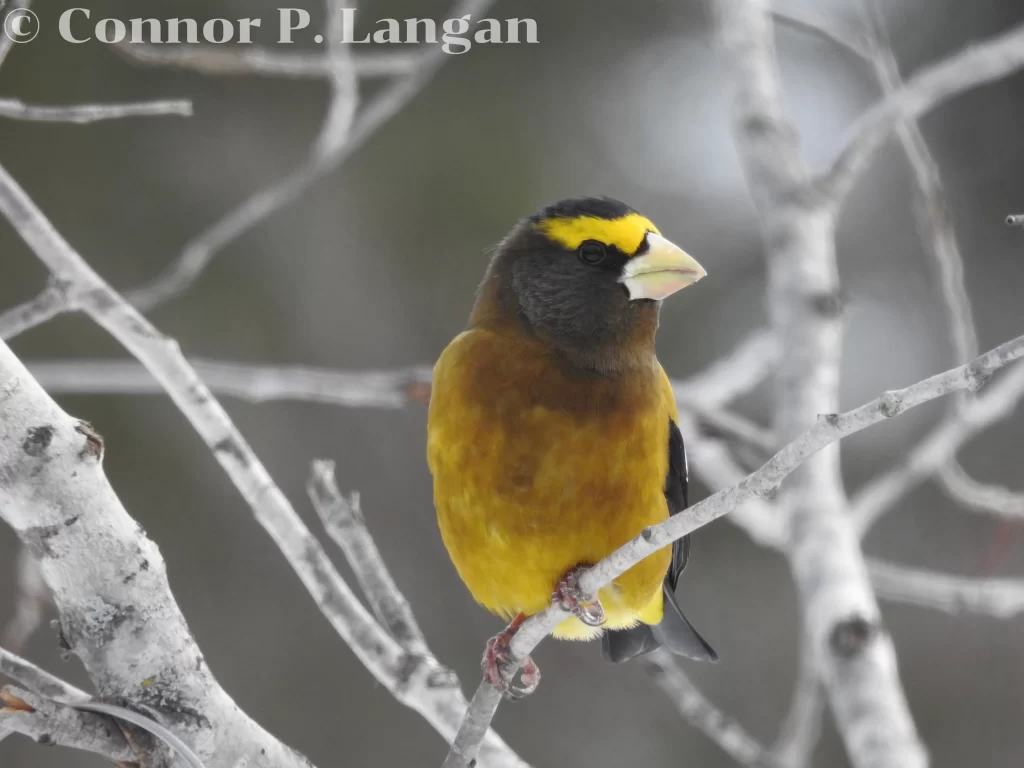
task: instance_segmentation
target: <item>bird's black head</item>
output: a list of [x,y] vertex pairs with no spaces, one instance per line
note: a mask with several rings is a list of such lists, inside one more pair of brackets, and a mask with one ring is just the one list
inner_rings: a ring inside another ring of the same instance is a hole
[[578,366],[605,371],[622,370],[652,354],[660,300],[703,277],[705,272],[695,260],[661,236],[653,222],[620,201],[603,197],[570,199],[557,202],[520,221],[498,248],[479,292],[472,319],[473,325],[494,325],[512,320],[553,347]]

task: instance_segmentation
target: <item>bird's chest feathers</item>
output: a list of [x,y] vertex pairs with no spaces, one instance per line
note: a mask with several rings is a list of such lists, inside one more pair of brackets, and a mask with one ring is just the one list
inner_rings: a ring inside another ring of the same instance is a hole
[[529,538],[553,531],[572,537],[574,529],[589,537],[620,539],[623,525],[634,535],[638,526],[667,517],[663,491],[667,465],[667,434],[670,413],[661,371],[655,363],[649,373],[611,378],[565,372],[546,359],[520,349],[511,354],[499,354],[494,346],[477,344],[455,352],[461,353],[457,362],[458,376],[439,375],[431,408],[430,460],[437,479],[450,478],[458,487],[447,512],[449,517],[467,517],[493,537]]

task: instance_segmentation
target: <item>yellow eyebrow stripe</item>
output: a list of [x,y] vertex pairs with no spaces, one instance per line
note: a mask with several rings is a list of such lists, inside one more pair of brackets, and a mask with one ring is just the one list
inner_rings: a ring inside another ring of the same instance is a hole
[[549,238],[570,250],[576,250],[584,241],[595,240],[617,248],[626,255],[633,255],[640,246],[647,232],[660,233],[653,223],[645,217],[635,212],[615,219],[606,219],[589,216],[547,219],[537,225],[538,229]]

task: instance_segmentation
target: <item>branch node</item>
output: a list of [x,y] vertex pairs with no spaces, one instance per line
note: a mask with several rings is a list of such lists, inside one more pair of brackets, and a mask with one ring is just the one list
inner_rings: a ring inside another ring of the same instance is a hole
[[94,459],[98,462],[102,462],[104,454],[104,441],[102,437],[92,426],[89,422],[79,420],[75,427],[76,432],[84,436],[85,440],[84,446],[78,455],[83,459]]
[[833,653],[838,657],[845,660],[849,660],[860,654],[877,635],[880,630],[878,625],[861,616],[852,616],[837,623],[830,634],[829,645]]

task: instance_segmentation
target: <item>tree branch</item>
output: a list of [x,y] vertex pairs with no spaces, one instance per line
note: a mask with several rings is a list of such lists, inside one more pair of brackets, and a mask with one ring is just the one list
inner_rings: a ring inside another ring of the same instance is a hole
[[644,665],[648,673],[676,707],[683,719],[703,732],[727,754],[740,764],[749,768],[780,768],[768,750],[747,733],[744,728],[709,702],[677,664],[673,657],[663,649],[658,649],[644,657]]
[[46,287],[34,298],[0,314],[0,340],[8,341],[21,333],[44,323],[62,313],[72,308],[67,292],[67,285],[55,280],[51,279]]
[[869,567],[872,578],[879,589],[879,593],[887,599],[934,609],[953,614],[974,613],[985,614],[996,618],[1007,619],[1024,614],[1024,579],[974,579],[896,565],[876,560],[870,560]]
[[1011,368],[981,396],[964,403],[960,409],[952,412],[911,450],[899,464],[875,478],[863,487],[853,500],[851,513],[858,530],[863,536],[878,519],[908,492],[938,471],[953,459],[961,446],[988,426],[1010,415],[1024,395],[1024,364]]
[[890,133],[903,119],[920,117],[945,101],[973,88],[1006,77],[1024,66],[1024,25],[1020,25],[984,43],[969,46],[959,53],[919,71],[899,90],[889,95],[869,110],[856,122],[844,147],[830,167],[814,184],[820,194],[834,206],[838,206],[853,187],[870,164]]
[[[760,215],[767,254],[769,313],[782,350],[777,376],[775,429],[783,439],[792,439],[811,425],[817,415],[837,411],[842,341],[842,304],[835,253],[836,203],[815,189],[799,151],[799,136],[785,106],[766,0],[718,0],[717,33],[733,71],[736,140],[752,197]],[[856,535],[848,517],[837,447],[814,455],[795,472],[781,499],[788,512],[790,538],[786,553],[802,601],[806,631],[851,763],[858,768],[922,768],[929,762],[920,742],[896,671],[895,650],[884,629]]]
[[[358,149],[384,124],[397,114],[422,90],[448,58],[440,46],[433,46],[424,52],[413,70],[387,87],[360,113],[345,141],[325,141],[323,131],[307,161],[281,180],[254,195],[190,242],[179,257],[152,282],[129,293],[127,297],[138,309],[149,310],[186,290],[198,277],[219,250],[261,221],[293,201],[310,185],[323,176],[335,170]],[[493,0],[460,0],[448,16],[453,18],[471,14],[474,18],[482,15]],[[325,129],[331,122],[332,105],[324,124]],[[329,151],[316,151],[329,146]]]
[[50,746],[57,745],[97,754],[119,764],[136,762],[138,756],[122,734],[108,718],[95,714],[81,712],[20,688],[4,687],[0,691],[0,729],[6,728],[32,739],[42,745]]
[[0,117],[25,121],[85,124],[106,120],[138,117],[171,116],[191,117],[193,113],[191,100],[164,100],[138,103],[116,104],[94,104],[63,106],[52,106],[30,105],[15,99],[0,99]]
[[[173,46],[131,43],[112,46],[116,51],[135,63],[176,68],[223,76],[246,75],[292,78],[328,78],[331,64],[320,54],[287,53],[247,47],[224,48],[212,45],[185,45]],[[366,78],[405,75],[415,68],[422,53],[417,51],[410,53],[351,56],[351,63],[357,76]]]
[[937,478],[947,494],[970,509],[993,514],[1017,522],[1024,521],[1024,492],[1011,490],[1000,486],[981,483],[971,477],[957,460],[953,459],[944,464],[939,470]]
[[357,493],[346,499],[337,488],[333,461],[314,461],[307,491],[328,535],[342,550],[377,618],[390,635],[410,653],[433,658],[410,607],[388,570],[365,523]]

